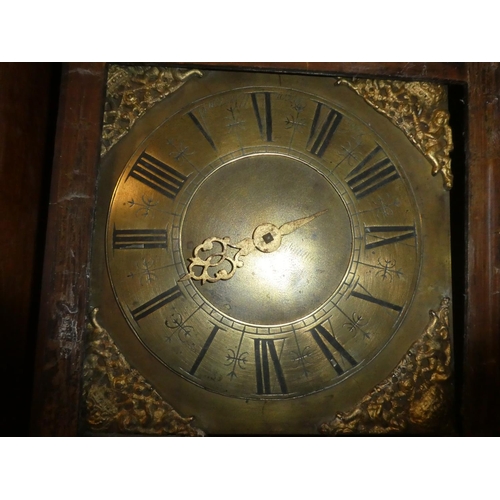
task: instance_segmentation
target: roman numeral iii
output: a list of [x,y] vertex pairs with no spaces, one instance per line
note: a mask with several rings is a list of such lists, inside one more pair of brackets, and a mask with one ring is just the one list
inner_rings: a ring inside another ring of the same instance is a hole
[[288,392],[284,375],[277,352],[274,340],[270,340],[254,339],[254,345],[256,369],[257,394],[274,394],[277,392],[272,390],[271,375],[271,369],[273,367],[279,389],[279,393],[284,394]]
[[351,170],[345,178],[349,187],[357,199],[361,199],[400,177],[391,161],[386,157],[381,157],[380,152],[383,152],[381,147],[377,145],[355,168]]
[[174,199],[186,181],[187,177],[165,163],[157,159],[144,151],[134,165],[128,176],[133,178],[163,195],[171,199]]

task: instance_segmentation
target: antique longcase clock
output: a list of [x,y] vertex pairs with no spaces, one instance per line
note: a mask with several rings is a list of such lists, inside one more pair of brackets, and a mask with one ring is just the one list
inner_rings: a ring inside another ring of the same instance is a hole
[[451,147],[442,87],[415,83],[339,79],[317,76],[113,66],[109,78],[92,255],[91,300],[94,321],[85,368],[86,426],[95,432],[278,434],[427,432],[445,412],[451,363],[448,317],[451,292],[448,191],[451,184],[448,153]]

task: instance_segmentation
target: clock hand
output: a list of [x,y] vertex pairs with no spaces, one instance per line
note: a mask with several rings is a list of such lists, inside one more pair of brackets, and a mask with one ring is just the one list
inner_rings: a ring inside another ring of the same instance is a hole
[[[256,227],[251,238],[247,237],[235,244],[231,244],[229,237],[222,238],[212,237],[206,239],[193,250],[193,257],[189,257],[188,273],[180,278],[179,282],[191,279],[199,281],[203,284],[207,282],[216,282],[220,280],[228,280],[233,276],[237,268],[242,267],[244,263],[240,259],[256,249],[264,253],[270,253],[276,251],[281,245],[282,237],[291,233],[325,213],[326,209],[309,216],[288,222],[279,227],[269,223],[262,224]],[[214,243],[219,244],[222,249],[218,252],[209,254],[206,259],[199,256],[200,251],[209,251],[214,249]],[[225,260],[231,269],[219,269],[213,276],[208,273],[209,268],[222,265]],[[229,247],[238,251],[233,256],[229,256]],[[197,274],[193,268],[201,268],[201,273]]]
[[260,225],[255,229],[252,237],[254,246],[263,253],[270,253],[275,251],[280,247],[281,243],[282,237],[293,232],[326,212],[328,210],[323,210],[305,218],[297,219],[286,223],[279,227],[279,228],[273,224],[268,223]]
[[310,216],[292,221],[286,223],[280,226],[279,230],[282,236],[289,234],[318,217],[326,213],[328,209],[325,209],[314,214]]
[[[228,280],[233,276],[237,268],[243,266],[243,262],[239,258],[243,250],[242,248],[230,243],[229,237],[221,238],[211,237],[206,239],[193,250],[193,257],[189,258],[188,272],[177,281],[181,282],[190,279],[201,281],[201,285],[207,282],[215,282],[221,280]],[[219,269],[213,276],[208,273],[209,268],[220,266],[224,261],[228,262],[230,269]],[[214,243],[220,245],[220,250],[210,254],[205,259],[199,256],[200,251],[209,251],[214,249]],[[238,250],[232,258],[229,254],[228,247]],[[201,268],[201,274],[197,274],[194,269]],[[244,249],[248,248],[248,243],[244,243]]]

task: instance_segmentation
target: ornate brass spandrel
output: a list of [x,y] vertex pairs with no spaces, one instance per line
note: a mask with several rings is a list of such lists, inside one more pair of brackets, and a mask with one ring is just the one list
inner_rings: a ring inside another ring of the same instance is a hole
[[347,85],[362,97],[375,109],[386,116],[407,135],[410,140],[428,159],[432,165],[432,175],[442,174],[444,187],[449,190],[454,182],[451,167],[450,153],[453,149],[452,136],[447,108],[447,95],[446,88],[442,85],[426,82],[410,82],[386,80],[362,79],[355,78],[351,79],[339,78],[338,83]]
[[83,398],[85,402],[85,419],[90,433],[115,434],[146,435],[162,436],[166,435],[199,436],[204,433],[192,425],[192,418],[183,418],[168,404],[162,400],[158,394],[145,380],[138,371],[131,367],[120,352],[105,329],[98,324],[96,317],[98,309],[94,308],[91,314],[92,321],[89,327],[87,349],[83,372],[84,376]]
[[452,365],[451,344],[449,326],[450,298],[443,298],[438,310],[429,312],[429,322],[420,339],[415,342],[393,372],[386,380],[379,384],[350,411],[337,413],[335,419],[320,426],[320,433],[326,435],[389,435],[394,434],[425,435],[441,433],[447,434],[451,433],[451,418],[449,412],[452,395]]
[[108,73],[107,90],[103,123],[101,147],[101,156],[103,156],[129,132],[135,121],[156,104],[177,90],[191,77],[195,75],[201,78],[202,72],[196,69],[190,70],[171,68],[165,68],[145,66],[128,66],[110,65]]

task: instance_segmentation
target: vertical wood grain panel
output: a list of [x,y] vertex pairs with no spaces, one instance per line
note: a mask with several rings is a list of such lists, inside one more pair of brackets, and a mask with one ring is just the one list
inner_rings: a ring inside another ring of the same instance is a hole
[[464,432],[470,435],[494,435],[500,433],[500,229],[500,66],[496,63],[486,64],[468,63],[468,126],[469,130],[468,153],[468,221],[467,296],[468,306],[466,324],[464,371]]
[[39,346],[38,350],[32,414],[32,434],[60,436],[77,434],[84,332],[86,323],[91,230],[93,214],[96,174],[99,156],[101,118],[104,95],[105,66],[101,64],[67,64],[63,71],[50,200],[39,325]]

